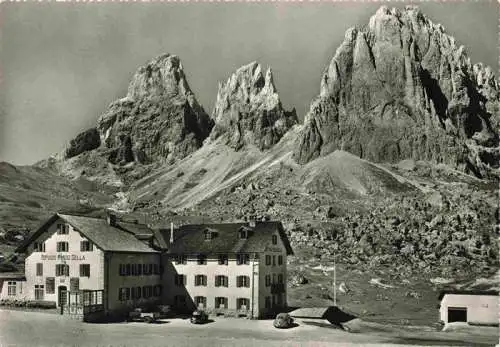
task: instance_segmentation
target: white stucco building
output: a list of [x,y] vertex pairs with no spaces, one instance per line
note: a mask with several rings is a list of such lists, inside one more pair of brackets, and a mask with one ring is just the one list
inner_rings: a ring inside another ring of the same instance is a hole
[[243,315],[258,318],[286,306],[286,270],[287,256],[293,253],[286,235],[280,222],[262,222],[219,224],[185,225],[178,228],[153,229],[141,224],[124,222],[111,215],[104,219],[59,214],[55,214],[45,221],[16,251],[25,254],[25,274],[14,274],[0,279],[0,300],[20,300],[52,303],[64,313],[80,315],[91,320],[98,318],[124,315],[134,308],[165,304],[170,305],[179,311],[191,311],[198,307],[217,314]]
[[443,323],[466,322],[470,324],[485,325],[498,325],[499,321],[499,292],[497,291],[454,290],[441,292],[439,296],[440,304],[440,319]]

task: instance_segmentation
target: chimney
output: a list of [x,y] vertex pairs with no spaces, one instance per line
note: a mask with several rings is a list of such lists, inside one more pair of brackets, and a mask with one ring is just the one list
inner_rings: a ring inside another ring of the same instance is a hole
[[116,215],[115,215],[110,212],[108,212],[107,215],[107,224],[114,227],[116,226]]
[[174,241],[174,229],[173,222],[171,222],[170,225],[170,243],[172,244]]

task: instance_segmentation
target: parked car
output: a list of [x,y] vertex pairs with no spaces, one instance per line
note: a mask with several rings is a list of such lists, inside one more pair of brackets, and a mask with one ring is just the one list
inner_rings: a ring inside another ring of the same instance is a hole
[[201,310],[197,310],[193,312],[190,319],[190,322],[194,324],[203,324],[207,322],[208,322],[208,314],[205,312]]
[[293,318],[287,313],[279,313],[276,317],[273,323],[273,326],[276,328],[283,329],[292,327],[293,322]]
[[152,323],[156,321],[156,320],[160,318],[160,312],[144,312],[139,308],[138,308],[133,311],[129,312],[129,315],[127,319],[129,321],[142,321],[148,323]]

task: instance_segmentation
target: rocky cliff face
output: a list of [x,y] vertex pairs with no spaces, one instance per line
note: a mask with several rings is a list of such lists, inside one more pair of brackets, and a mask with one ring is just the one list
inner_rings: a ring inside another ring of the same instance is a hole
[[409,158],[449,164],[480,176],[487,176],[497,168],[500,156],[498,135],[500,115],[500,102],[499,85],[490,68],[484,67],[480,64],[472,65],[463,47],[458,45],[453,38],[446,34],[442,26],[431,22],[416,7],[408,6],[402,11],[382,6],[370,20],[367,27],[348,29],[344,40],[323,74],[319,96],[313,101],[306,117],[303,131],[294,155],[298,162],[304,163],[338,149],[342,149],[376,162],[393,162]]
[[222,137],[229,146],[237,150],[248,144],[255,145],[261,150],[268,149],[279,141],[292,125],[297,124],[297,118],[295,110],[288,112],[284,110],[273,82],[273,77],[270,68],[263,74],[261,67],[258,63],[252,62],[233,73],[226,83],[219,86],[216,102],[212,117],[216,123],[211,135],[212,140]]
[[209,134],[213,126],[213,122],[198,103],[187,82],[182,65],[178,56],[166,54],[158,57],[139,69],[135,74],[129,86],[127,96],[112,103],[107,110],[98,120],[97,128],[89,130],[77,136],[70,146],[66,154],[68,158],[89,150],[95,149],[99,146],[109,161],[114,164],[124,164],[132,162],[147,163],[158,161],[173,162],[186,156],[201,147],[203,141]]

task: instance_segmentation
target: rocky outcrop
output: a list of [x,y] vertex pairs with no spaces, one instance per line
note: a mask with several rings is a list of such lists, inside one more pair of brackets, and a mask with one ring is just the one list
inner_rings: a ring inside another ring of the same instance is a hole
[[71,140],[69,145],[65,152],[65,157],[70,158],[78,155],[84,152],[93,150],[100,146],[100,138],[99,133],[96,128],[91,128],[77,135],[75,139]]
[[215,125],[211,135],[211,139],[224,138],[227,145],[237,150],[246,145],[254,145],[261,150],[268,149],[279,141],[292,125],[297,124],[297,118],[295,110],[288,112],[284,110],[273,82],[273,76],[270,68],[263,74],[261,67],[258,63],[253,62],[240,68],[229,78],[225,84],[220,84],[212,117],[215,121]]
[[382,6],[365,27],[348,29],[341,45],[323,74],[319,96],[311,104],[294,157],[301,164],[338,149],[342,149],[374,162],[394,162],[404,159],[415,159],[448,164],[479,176],[487,176],[498,167],[500,157],[498,131],[500,116],[500,101],[499,86],[491,70],[479,64],[472,65],[463,47],[458,45],[454,39],[445,33],[441,25],[433,23],[414,6],[408,6],[402,11]]
[[163,54],[137,70],[129,85],[126,97],[113,102],[98,120],[97,128],[81,134],[72,141],[65,157],[69,158],[98,147],[100,152],[112,164],[122,165],[133,162],[146,164],[156,162],[166,162],[171,163],[183,158],[199,148],[212,129],[213,123],[210,118],[199,104],[189,86],[181,63],[177,55]]

